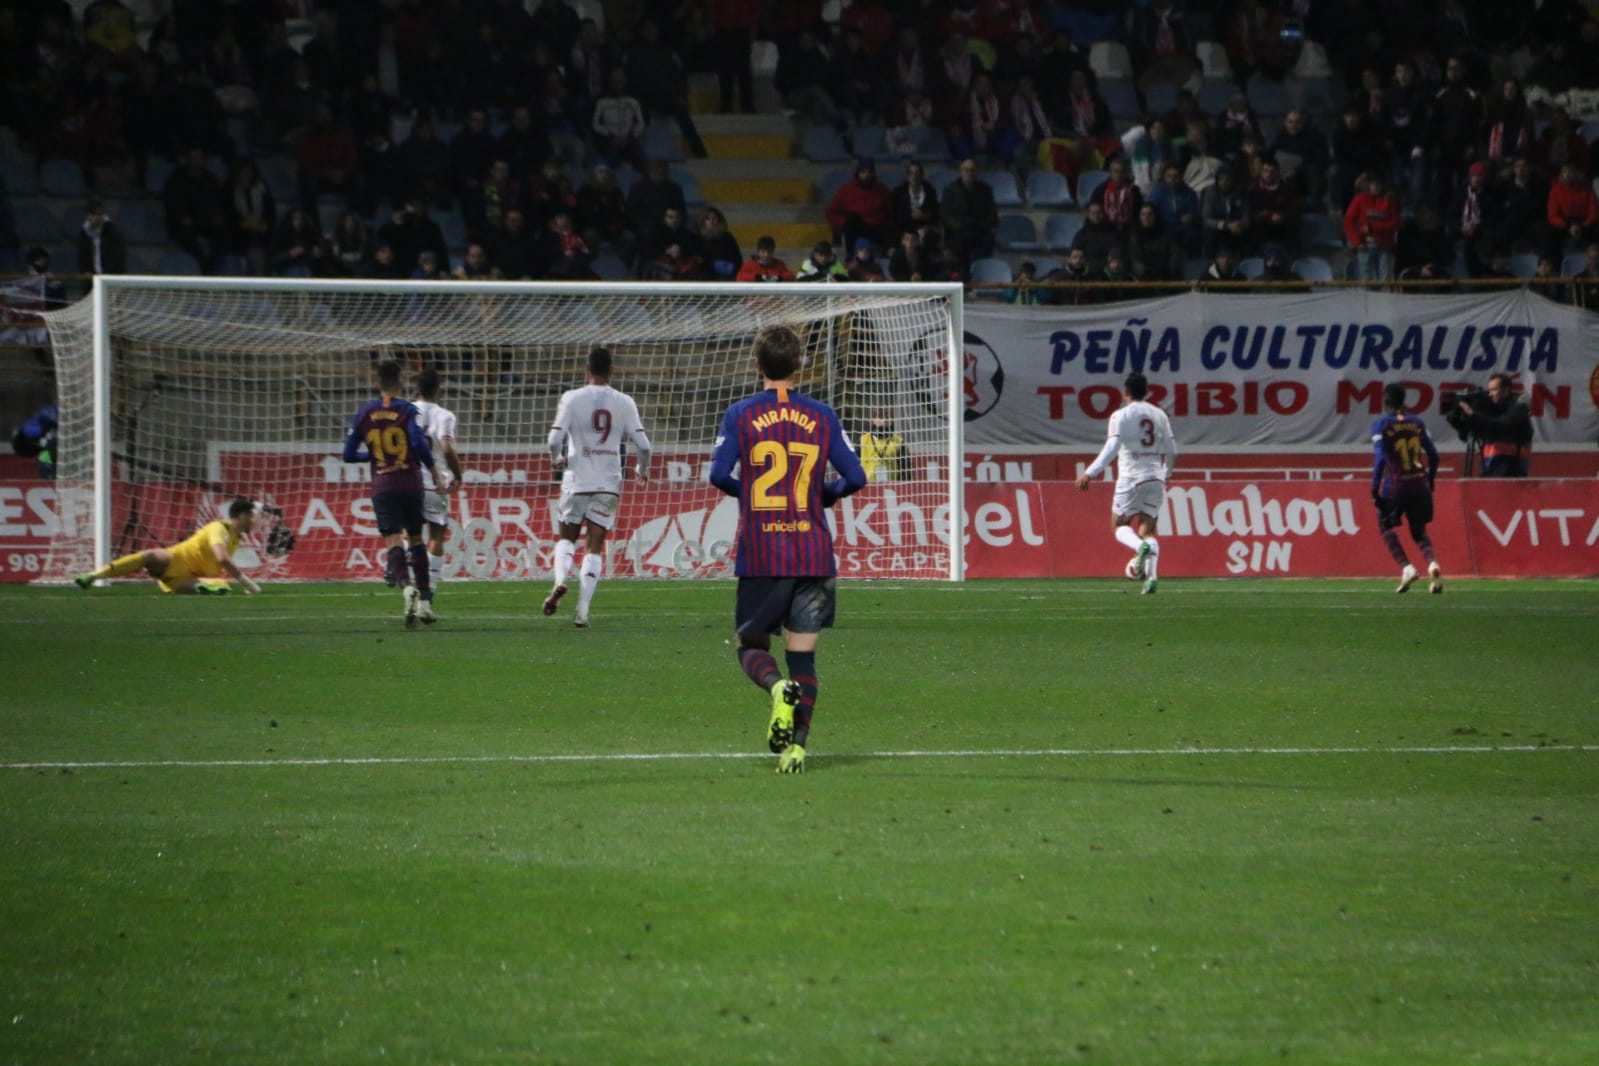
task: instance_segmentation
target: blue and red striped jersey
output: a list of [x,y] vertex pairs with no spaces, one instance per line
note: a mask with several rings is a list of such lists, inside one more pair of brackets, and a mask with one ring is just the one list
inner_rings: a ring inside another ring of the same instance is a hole
[[[741,502],[736,554],[737,576],[808,577],[836,575],[832,535],[825,511],[836,500],[862,489],[867,483],[865,472],[843,433],[837,414],[826,404],[785,388],[770,389],[730,405],[722,420],[708,477],[712,484]],[[825,480],[829,465],[842,476]]]
[[1411,493],[1431,490],[1439,463],[1439,455],[1422,421],[1413,415],[1401,413],[1386,413],[1373,422],[1371,434],[1374,451],[1372,487],[1374,495],[1391,500]]
[[421,470],[433,467],[434,461],[426,436],[419,423],[419,411],[413,404],[403,399],[386,397],[366,403],[356,414],[344,444],[343,457],[345,462],[372,462],[371,494],[375,496],[398,491],[422,491]]

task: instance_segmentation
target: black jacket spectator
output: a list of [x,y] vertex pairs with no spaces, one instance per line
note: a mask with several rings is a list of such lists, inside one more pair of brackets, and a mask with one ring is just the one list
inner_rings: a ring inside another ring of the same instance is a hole
[[532,111],[525,106],[513,109],[508,127],[500,136],[496,155],[510,164],[513,176],[524,177],[534,172],[552,153],[551,143],[545,131],[535,123]]
[[959,169],[960,177],[945,189],[942,205],[946,243],[956,253],[962,274],[969,273],[971,260],[992,255],[998,218],[992,187],[979,177],[975,161],[969,158],[962,161]]
[[425,201],[413,197],[379,230],[379,239],[393,246],[396,259],[402,267],[414,268],[421,252],[428,251],[433,252],[437,263],[448,263],[449,255],[440,227],[428,215]]
[[402,188],[406,197],[421,197],[431,204],[447,203],[449,198],[450,174],[448,145],[437,137],[433,120],[425,117],[418,119],[406,140],[401,143],[395,153],[397,166],[402,176]]
[[894,189],[892,195],[892,208],[895,225],[899,233],[916,230],[925,241],[929,229],[937,226],[941,218],[938,192],[932,185],[926,182],[924,169],[920,163],[912,162],[906,166],[906,180]]
[[656,161],[651,164],[644,178],[635,182],[627,196],[627,212],[635,231],[642,234],[646,229],[659,223],[666,209],[675,208],[681,214],[687,212],[682,187],[668,177],[668,169],[665,163]]
[[1493,250],[1509,252],[1536,247],[1547,225],[1548,186],[1536,177],[1529,162],[1519,158],[1513,165],[1511,177],[1500,186],[1503,211],[1501,221],[1493,238]]
[[204,265],[224,231],[224,210],[221,184],[206,166],[203,153],[196,150],[186,155],[182,163],[168,178],[163,195],[168,236]]
[[488,247],[489,255],[505,279],[518,280],[543,276],[544,271],[536,236],[529,228],[526,213],[518,209],[506,213],[503,227],[489,234]]
[[1399,231],[1395,266],[1400,278],[1440,279],[1449,277],[1454,257],[1454,241],[1443,225],[1436,208],[1429,204],[1423,204],[1417,210],[1414,218],[1403,223]]
[[449,165],[452,188],[464,201],[480,184],[484,176],[496,160],[501,158],[500,145],[488,129],[488,116],[484,109],[476,108],[468,113],[463,127],[449,144]]
[[602,243],[621,248],[633,241],[626,199],[615,179],[614,173],[608,165],[600,164],[594,168],[591,178],[577,190],[576,217],[578,230],[592,248]]
[[1121,228],[1108,221],[1105,217],[1103,203],[1091,201],[1086,210],[1086,218],[1082,227],[1072,240],[1072,249],[1082,249],[1092,271],[1102,270],[1112,254],[1125,254],[1125,247]]

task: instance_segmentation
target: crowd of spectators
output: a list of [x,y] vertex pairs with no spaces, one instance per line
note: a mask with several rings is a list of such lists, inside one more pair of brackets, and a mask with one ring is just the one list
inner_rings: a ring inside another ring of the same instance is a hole
[[[651,120],[673,123],[689,156],[706,154],[689,105],[687,72],[716,71],[722,110],[754,110],[749,44],[776,42],[775,90],[800,121],[885,132],[878,158],[864,156],[823,210],[834,240],[819,244],[791,274],[809,278],[959,279],[995,250],[999,215],[986,171],[1108,174],[1079,204],[1084,219],[1060,278],[1177,281],[1203,261],[1207,277],[1229,278],[1247,258],[1276,273],[1300,255],[1306,216],[1324,216],[1361,278],[1509,275],[1514,256],[1536,256],[1549,274],[1599,240],[1599,217],[1584,126],[1554,100],[1599,71],[1599,25],[1577,1],[1436,0],[1406,5],[1357,0],[850,0],[829,24],[821,0],[622,0],[606,4],[603,24],[559,0],[325,0],[312,6],[268,0],[171,0],[147,37],[123,0],[91,0],[79,20],[66,0],[0,0],[0,116],[38,156],[78,160],[92,186],[144,182],[156,160],[174,163],[161,191],[167,237],[205,268],[320,277],[589,278],[602,254],[648,279],[786,279],[790,271],[764,242],[746,257],[717,207],[692,212],[664,162],[649,158],[644,131]],[[1292,77],[1308,40],[1328,58],[1323,96],[1263,121],[1246,89]],[[98,203],[85,213],[78,266],[111,271],[127,254],[112,211]],[[1125,45],[1134,114],[1113,113],[1090,49],[1104,40]],[[1207,113],[1200,45],[1220,41],[1233,80],[1224,106]],[[931,144],[958,161],[958,178],[936,189],[915,159]],[[296,163],[293,193],[276,197],[258,159],[288,154]],[[311,16],[316,32],[298,49],[290,44],[286,7]],[[890,156],[906,162],[903,183],[879,182],[876,165]],[[464,240],[447,245],[440,214],[464,220]]]

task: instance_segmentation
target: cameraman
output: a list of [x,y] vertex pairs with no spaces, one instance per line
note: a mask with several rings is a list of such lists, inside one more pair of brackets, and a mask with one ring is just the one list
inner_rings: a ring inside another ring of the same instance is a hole
[[1481,477],[1524,477],[1528,475],[1532,437],[1532,428],[1528,407],[1514,396],[1510,375],[1497,372],[1489,378],[1486,392],[1458,401],[1458,414],[1450,420],[1458,431],[1475,437],[1481,449]]

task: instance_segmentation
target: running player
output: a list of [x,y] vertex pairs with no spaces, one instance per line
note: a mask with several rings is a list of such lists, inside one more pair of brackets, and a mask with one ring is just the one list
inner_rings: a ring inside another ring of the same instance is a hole
[[1443,590],[1442,574],[1426,527],[1433,517],[1433,488],[1440,457],[1421,419],[1403,412],[1406,394],[1404,385],[1388,384],[1383,391],[1384,414],[1373,423],[1371,435],[1373,446],[1372,498],[1377,510],[1379,531],[1394,561],[1401,566],[1401,579],[1396,591],[1404,594],[1418,578],[1418,571],[1410,562],[1399,537],[1399,525],[1405,522],[1428,567],[1431,593],[1440,594]]
[[604,542],[616,519],[623,476],[621,444],[631,438],[636,452],[636,475],[641,484],[647,482],[651,445],[644,431],[635,401],[609,385],[613,363],[611,351],[595,345],[587,357],[586,385],[563,393],[547,440],[554,468],[564,470],[558,506],[559,533],[554,552],[553,589],[542,604],[543,615],[552,616],[568,590],[566,582],[575,558],[577,537],[586,524],[586,551],[581,565],[579,600],[572,622],[576,628],[588,628],[592,598],[604,568]]
[[442,390],[441,376],[435,368],[423,369],[416,379],[416,388],[419,398],[414,402],[419,414],[419,422],[427,438],[436,460],[442,459],[448,472],[448,485],[440,486],[435,483],[431,469],[423,469],[423,514],[426,530],[430,582],[436,587],[440,581],[444,564],[444,545],[449,529],[449,488],[461,482],[462,468],[454,444],[457,425],[456,414],[437,403]]
[[[778,773],[803,772],[809,731],[818,695],[815,654],[821,630],[834,624],[836,597],[836,563],[826,507],[866,486],[866,472],[844,435],[837,415],[828,405],[794,391],[794,378],[803,364],[803,341],[791,328],[771,327],[758,334],[753,354],[764,384],[761,392],[730,405],[721,422],[709,474],[712,485],[740,501],[735,570],[738,580],[735,620],[740,664],[749,679],[772,695],[767,745],[779,756]],[[785,681],[771,652],[771,636],[783,633],[789,680]],[[829,464],[842,476],[825,481]]]
[[408,563],[412,581],[404,588],[404,620],[407,629],[414,628],[419,619],[425,623],[435,622],[426,546],[423,540],[423,495],[421,470],[433,469],[436,484],[451,489],[437,471],[427,438],[418,422],[418,409],[401,395],[402,373],[399,363],[386,359],[376,367],[381,398],[368,402],[356,413],[342,449],[345,463],[371,462],[371,496],[378,529],[387,546],[386,571],[395,575],[403,585]]
[[1118,470],[1112,513],[1114,537],[1136,553],[1125,569],[1129,577],[1143,580],[1143,594],[1154,594],[1157,589],[1159,545],[1154,535],[1168,480],[1178,451],[1166,412],[1146,400],[1149,385],[1143,373],[1133,372],[1124,380],[1124,405],[1111,415],[1105,447],[1077,479],[1077,487],[1084,492],[1115,456]]

